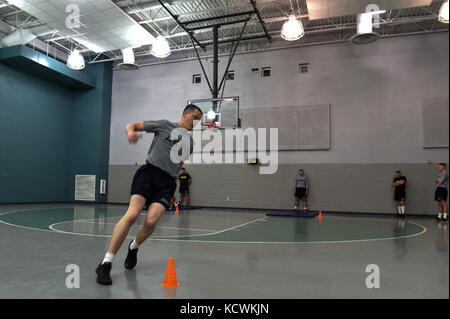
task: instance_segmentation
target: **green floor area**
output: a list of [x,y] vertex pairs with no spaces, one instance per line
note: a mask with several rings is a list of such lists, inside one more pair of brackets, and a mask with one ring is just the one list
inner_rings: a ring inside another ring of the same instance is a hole
[[[343,242],[390,239],[416,236],[425,232],[426,228],[418,224],[401,219],[381,217],[341,216],[324,214],[322,221],[317,218],[274,217],[265,216],[265,213],[244,214],[246,219],[242,219],[238,212],[220,212],[203,209],[183,212],[178,215],[168,212],[161,219],[157,227],[166,228],[166,233],[159,233],[153,239],[213,242],[276,243],[290,243]],[[0,214],[0,221],[6,224],[16,226],[49,231],[62,231],[76,235],[91,236],[110,236],[114,225],[124,213],[124,209],[120,207],[71,207],[17,211]],[[210,231],[199,233],[195,229],[207,227]],[[94,226],[83,229],[82,223],[89,223]],[[95,227],[106,224],[109,228],[101,227]],[[59,228],[65,225],[64,229]],[[190,228],[186,228],[187,223]]]
[[404,237],[417,235],[424,231],[424,227],[409,222],[405,222],[400,224],[396,221],[390,220],[365,220],[357,216],[354,220],[349,219],[341,220],[333,216],[328,218],[319,223],[318,219],[298,218],[269,217],[264,221],[260,221],[249,224],[241,228],[237,228],[211,235],[188,236],[176,238],[180,240],[228,241],[233,242],[330,242],[349,241],[374,240]]

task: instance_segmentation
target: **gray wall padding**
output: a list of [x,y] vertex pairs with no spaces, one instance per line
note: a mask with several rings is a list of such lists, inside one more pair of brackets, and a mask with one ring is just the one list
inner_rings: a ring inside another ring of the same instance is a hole
[[245,109],[241,111],[242,128],[246,128],[250,127],[257,128],[266,128],[266,142],[270,128],[278,128],[278,141],[279,150],[326,150],[330,148],[330,105],[315,105],[313,106],[299,106],[253,109]]
[[422,104],[423,126],[423,131],[424,137],[423,146],[426,148],[449,147],[449,98],[434,98],[432,99],[424,99]]

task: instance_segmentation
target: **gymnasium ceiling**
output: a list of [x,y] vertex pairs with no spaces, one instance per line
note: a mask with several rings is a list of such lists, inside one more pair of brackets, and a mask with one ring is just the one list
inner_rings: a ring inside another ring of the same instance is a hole
[[[127,46],[136,46],[134,50],[137,62],[156,63],[173,60],[188,59],[196,57],[190,37],[167,10],[168,9],[181,23],[202,19],[247,12],[255,10],[251,2],[255,2],[261,19],[255,14],[251,14],[245,28],[243,20],[249,14],[183,25],[196,29],[193,35],[198,44],[204,45],[207,51],[199,50],[200,55],[211,54],[213,35],[212,28],[197,28],[217,23],[225,23],[219,30],[219,53],[228,53],[231,49],[231,44],[244,29],[238,52],[246,52],[284,47],[314,45],[348,41],[356,32],[357,14],[365,11],[366,6],[375,2],[385,13],[380,15],[380,28],[374,30],[384,37],[400,36],[438,32],[448,32],[448,25],[436,21],[443,0],[270,0],[163,0],[164,7],[156,0],[0,0],[0,19],[13,27],[31,28],[45,24],[55,31],[39,37],[47,46],[48,50],[56,50],[66,53],[78,46],[88,63],[97,63],[109,60],[117,63],[121,63],[121,49]],[[305,36],[298,41],[290,42],[283,40],[280,36],[281,29],[288,16],[290,9],[290,2],[305,28]],[[172,53],[169,57],[162,59],[151,56],[149,41],[161,34],[169,41]],[[79,5],[81,26],[77,30],[65,27],[65,9],[69,3]],[[102,49],[90,46],[83,40],[88,40]]]

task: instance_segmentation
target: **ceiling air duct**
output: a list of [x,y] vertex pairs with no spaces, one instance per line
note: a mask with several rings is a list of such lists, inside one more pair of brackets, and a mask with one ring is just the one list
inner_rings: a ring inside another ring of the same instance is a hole
[[43,25],[28,29],[20,28],[15,29],[13,32],[7,35],[0,39],[0,48],[10,47],[17,45],[25,45],[33,40],[37,37],[54,32],[52,29],[47,26]]
[[380,34],[373,32],[373,19],[375,14],[380,14],[386,11],[372,11],[369,12],[358,14],[357,19],[357,34],[352,37],[350,41],[355,44],[368,44],[374,42],[380,38]]
[[135,70],[139,68],[139,66],[135,63],[135,59],[134,55],[133,48],[126,48],[121,50],[122,52],[123,58],[123,62],[118,65],[119,68],[123,70]]

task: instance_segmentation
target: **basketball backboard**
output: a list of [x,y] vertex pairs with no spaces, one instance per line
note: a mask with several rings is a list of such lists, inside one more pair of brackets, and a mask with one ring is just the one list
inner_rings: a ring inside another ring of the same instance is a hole
[[[203,111],[203,115],[201,123],[211,122],[215,122],[215,127],[219,129],[236,128],[240,127],[239,124],[239,97],[225,97],[227,98],[207,99],[193,99],[188,101],[188,104],[193,104],[199,107]],[[193,129],[205,129],[206,127],[199,124]]]

